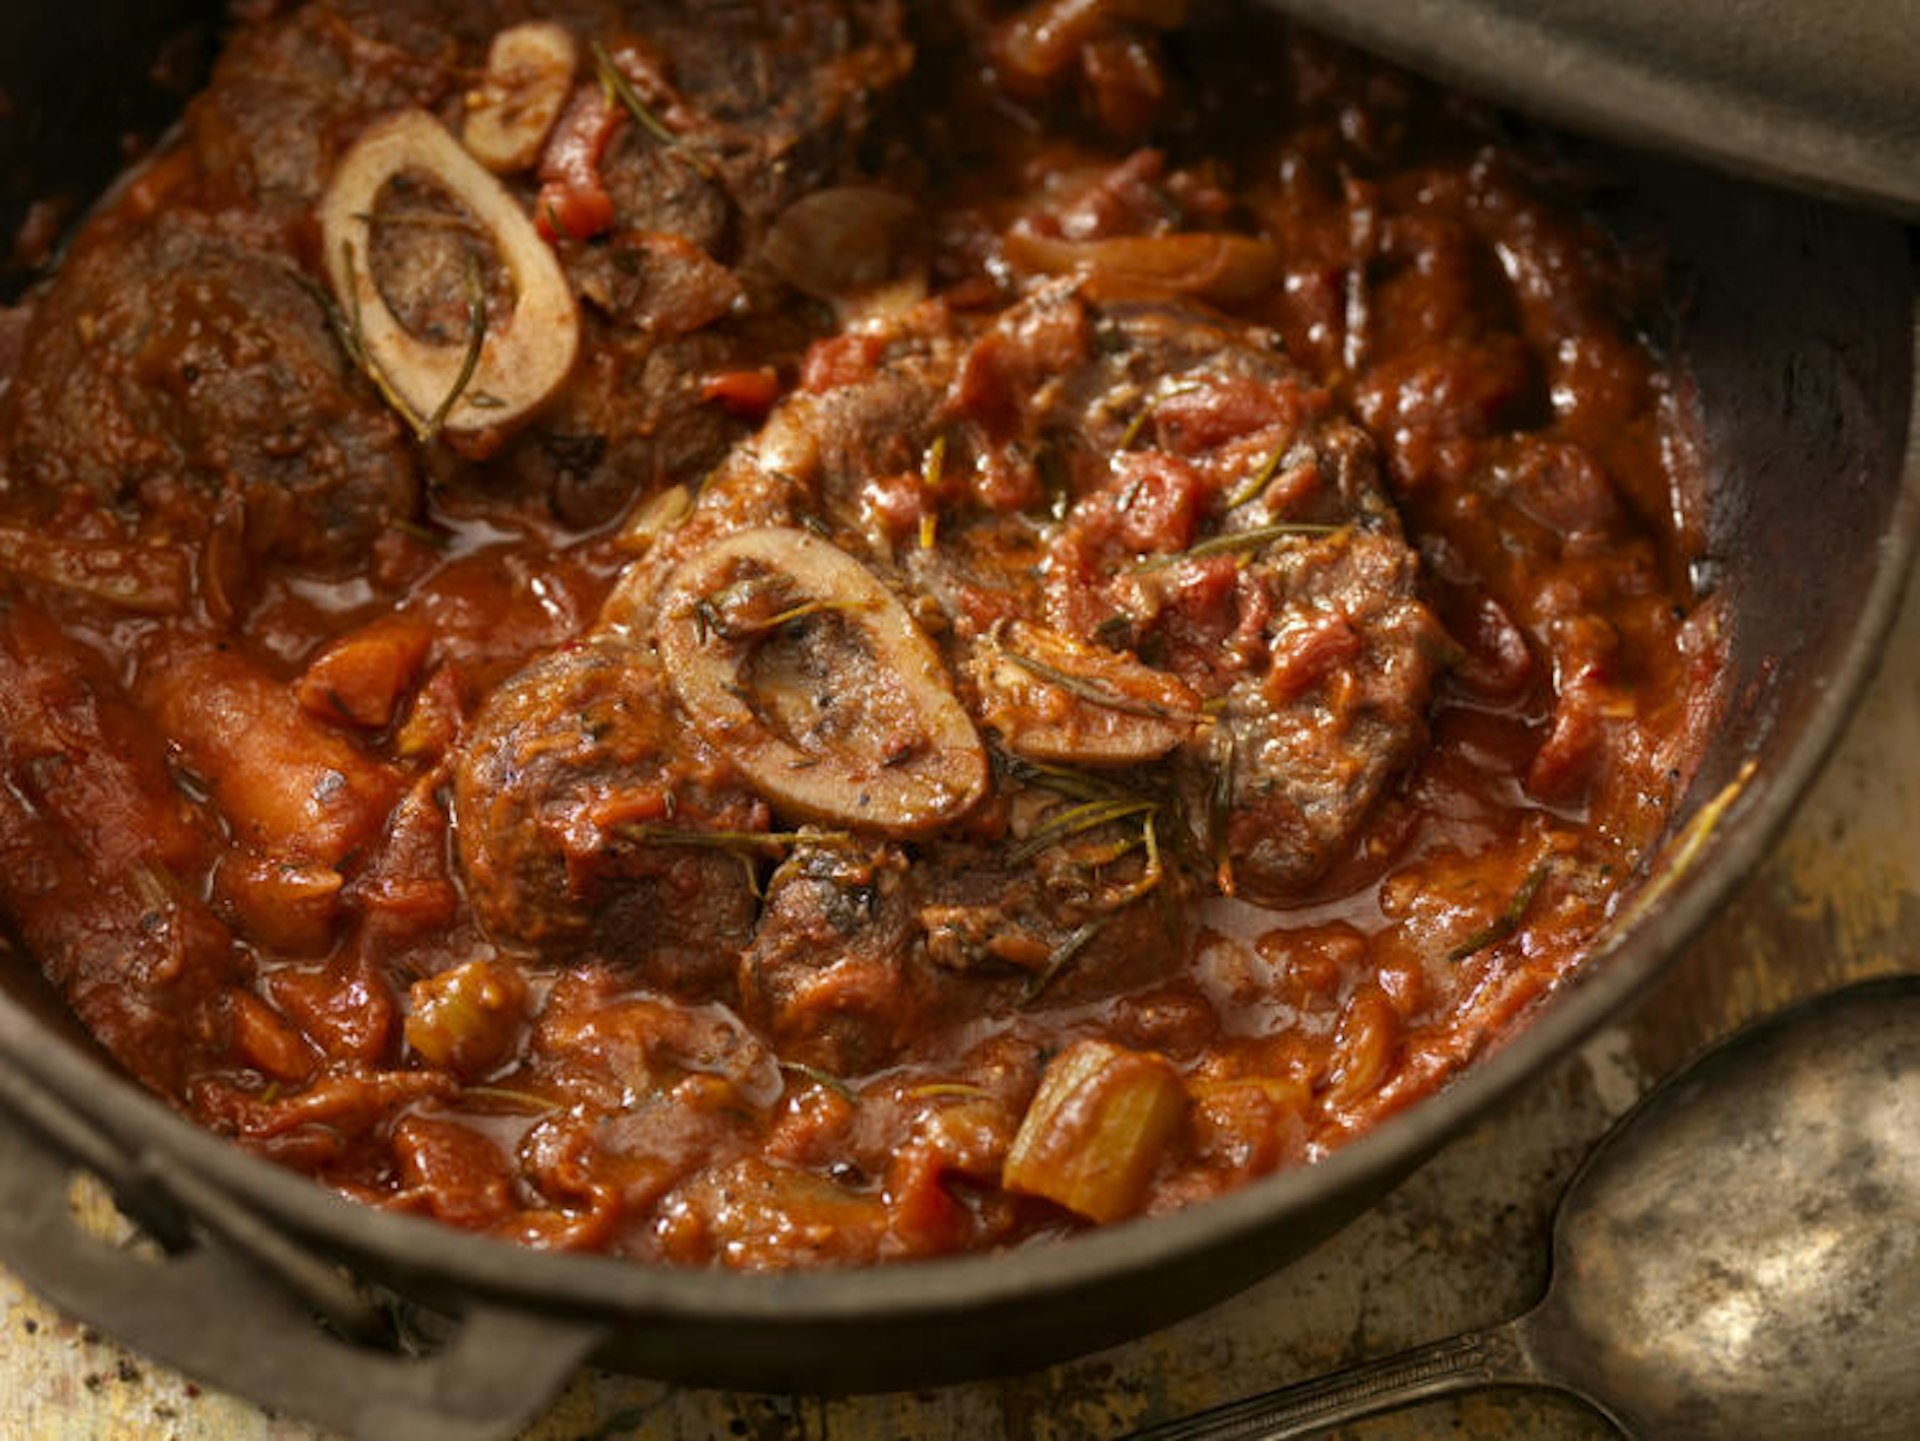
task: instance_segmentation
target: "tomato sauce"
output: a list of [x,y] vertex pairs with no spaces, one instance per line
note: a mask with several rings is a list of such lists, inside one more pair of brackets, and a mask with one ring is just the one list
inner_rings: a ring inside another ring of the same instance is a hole
[[[527,1244],[742,1269],[857,1264],[989,1249],[1174,1209],[1325,1155],[1483,1057],[1584,962],[1662,835],[1719,701],[1720,637],[1687,578],[1700,520],[1675,372],[1658,347],[1658,270],[1594,219],[1603,162],[1481,105],[1235,5],[1041,4],[558,5],[539,74],[487,80],[547,119],[497,174],[461,179],[421,158],[362,215],[372,290],[343,289],[316,218],[372,128],[405,111],[457,138],[511,6],[316,0],[242,26],[173,145],[92,217],[8,325],[24,334],[0,407],[0,897],[8,927],[122,1067],[194,1119],[351,1197]],[[579,352],[556,388],[527,397],[485,367],[532,306],[510,234],[483,217],[498,187],[556,263]],[[464,374],[435,416],[404,398],[410,352]],[[368,303],[405,315],[411,340],[385,352]]]

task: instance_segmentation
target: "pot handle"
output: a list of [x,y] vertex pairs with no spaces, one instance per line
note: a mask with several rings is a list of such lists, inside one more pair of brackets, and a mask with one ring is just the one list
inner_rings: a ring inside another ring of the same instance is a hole
[[[133,1163],[112,1164],[112,1143],[75,1145],[74,1127],[92,1127],[17,1068],[0,1066],[0,1263],[59,1310],[196,1379],[364,1441],[506,1441],[535,1419],[607,1334],[610,1323],[593,1318],[537,1315],[498,1304],[477,1303],[451,1324],[448,1339],[429,1355],[409,1354],[342,1276],[182,1170],[148,1164],[132,1197],[124,1183]],[[75,1177],[97,1171],[168,1246],[103,1239],[84,1227],[74,1199]],[[223,1214],[210,1226],[201,1202],[214,1197]],[[288,1279],[287,1255],[304,1262],[308,1273]],[[234,1237],[228,1219],[264,1234]],[[371,1343],[375,1328],[385,1333],[385,1347]],[[262,1249],[281,1248],[263,1264]]]

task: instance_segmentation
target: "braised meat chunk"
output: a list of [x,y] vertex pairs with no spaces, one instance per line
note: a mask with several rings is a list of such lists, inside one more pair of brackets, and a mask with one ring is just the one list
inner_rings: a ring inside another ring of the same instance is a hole
[[503,684],[482,709],[454,767],[452,812],[468,897],[481,921],[505,944],[559,957],[590,951],[664,990],[700,998],[730,995],[735,957],[748,937],[754,912],[751,874],[724,844],[698,845],[701,834],[765,830],[765,804],[731,780],[716,755],[671,724],[663,682],[647,653],[606,638],[562,648]]
[[1074,288],[1055,285],[980,327],[938,305],[921,306],[815,351],[819,388],[794,395],[708,482],[695,515],[621,585],[611,614],[644,627],[666,566],[733,527],[770,520],[817,525],[863,555],[898,587],[929,600],[977,722],[1012,754],[1034,761],[1103,767],[1149,765],[1174,756],[1190,799],[1190,822],[1219,842],[1222,880],[1254,897],[1282,897],[1316,880],[1348,848],[1379,792],[1418,753],[1431,683],[1450,644],[1420,599],[1417,560],[1385,495],[1369,436],[1335,412],[1329,394],[1286,360],[1273,334],[1172,305],[1090,305]]
[[[695,480],[743,430],[740,414],[707,388],[789,363],[818,331],[811,307],[759,260],[759,246],[779,214],[807,193],[861,178],[874,127],[906,73],[912,54],[893,0],[800,5],[582,3],[530,21],[519,5],[338,0],[296,8],[240,33],[217,68],[214,86],[191,109],[186,147],[153,182],[171,204],[192,204],[235,231],[271,237],[291,252],[313,244],[302,228],[337,182],[343,160],[371,128],[410,108],[477,147],[540,230],[580,303],[587,355],[540,414],[463,448],[490,455],[507,446],[482,483],[529,496],[575,526],[604,523],[622,509],[635,485]],[[394,186],[369,207],[392,236],[436,238],[418,218],[424,196]],[[466,270],[458,246],[442,246],[437,288],[455,337],[465,336]],[[508,149],[504,139],[473,140],[505,112],[519,127],[545,122]],[[424,181],[429,210],[447,177],[433,170],[400,178]],[[373,279],[393,294],[398,280],[388,259],[375,258]],[[530,28],[546,32],[545,60],[526,58]]]
[[201,541],[218,528],[231,534],[248,555],[337,572],[360,560],[381,530],[415,515],[420,469],[393,415],[342,355],[317,288],[287,257],[222,234],[198,218],[161,214],[105,228],[76,251],[30,329],[19,378],[6,397],[7,491],[29,514],[47,519],[73,498],[132,519],[143,538]]

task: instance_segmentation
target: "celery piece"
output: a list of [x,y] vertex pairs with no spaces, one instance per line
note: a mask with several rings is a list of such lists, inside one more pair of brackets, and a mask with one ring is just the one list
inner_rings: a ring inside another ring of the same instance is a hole
[[1016,1136],[1002,1174],[1006,1190],[1042,1197],[1090,1220],[1105,1223],[1124,1218],[1139,1209],[1148,1182],[1164,1148],[1186,1114],[1187,1100],[1182,1080],[1172,1064],[1160,1055],[1129,1050],[1103,1041],[1087,1039],[1075,1043],[1052,1060]]

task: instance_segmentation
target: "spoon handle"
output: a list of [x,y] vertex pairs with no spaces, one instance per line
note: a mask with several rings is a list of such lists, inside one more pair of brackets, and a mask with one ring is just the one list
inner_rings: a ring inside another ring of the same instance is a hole
[[1503,1384],[1541,1383],[1512,1322],[1483,1331],[1471,1332],[1338,1370],[1330,1374],[1217,1407],[1135,1433],[1128,1441],[1280,1441],[1443,1395]]

